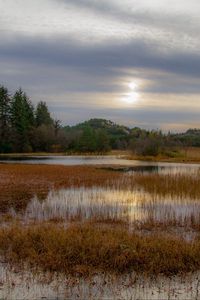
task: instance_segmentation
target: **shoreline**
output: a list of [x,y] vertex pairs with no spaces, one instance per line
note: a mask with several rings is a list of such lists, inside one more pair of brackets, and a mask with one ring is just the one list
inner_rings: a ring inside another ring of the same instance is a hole
[[2,157],[3,158],[18,158],[45,157],[67,157],[89,157],[93,158],[96,157],[115,157],[121,159],[133,161],[133,160],[138,161],[144,162],[167,163],[191,164],[200,164],[200,149],[193,149],[196,150],[194,151],[199,150],[199,158],[198,156],[194,157],[194,154],[192,157],[182,156],[177,157],[157,156],[140,156],[132,154],[131,153],[130,151],[124,150],[126,151],[121,151],[115,150],[108,153],[65,153],[67,152],[55,153],[42,152],[32,153],[0,153],[0,161]]

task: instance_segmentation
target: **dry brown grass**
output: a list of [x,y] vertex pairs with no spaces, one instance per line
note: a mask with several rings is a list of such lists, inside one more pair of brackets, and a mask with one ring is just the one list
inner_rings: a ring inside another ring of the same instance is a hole
[[200,190],[199,185],[200,179],[200,175],[193,176],[185,174],[146,174],[145,175],[141,174],[137,174],[133,177],[129,179],[134,187],[136,184],[143,187],[146,191],[152,194],[165,196],[167,195],[179,197],[188,197],[194,199],[200,198]]
[[66,229],[53,225],[42,225],[38,226],[5,228],[0,230],[0,251],[7,261],[14,263],[26,262],[31,265],[38,266],[44,270],[62,272],[77,275],[85,276],[93,274],[99,271],[104,271],[113,273],[121,273],[134,271],[149,274],[160,274],[171,275],[199,270],[200,266],[200,241],[196,240],[192,243],[176,238],[162,236],[162,235],[142,236],[117,228],[104,228],[85,224],[72,226]]
[[186,160],[196,161],[200,161],[200,147],[187,147],[184,149],[180,149],[180,153],[186,158]]
[[36,165],[24,165],[14,164],[10,165],[6,164],[0,164],[0,212],[6,212],[11,206],[18,210],[25,208],[30,199],[35,195],[42,199],[46,198],[48,191],[53,188],[55,189],[74,186],[76,187],[83,186],[89,187],[94,186],[104,186],[109,179],[116,180],[123,175],[118,172],[114,172],[93,167],[79,166],[70,166]]
[[[102,187],[109,186],[113,188],[135,192],[136,187],[139,187],[151,194],[152,202],[147,202],[147,209],[150,204],[149,215],[151,227],[170,227],[181,226],[190,227],[198,230],[200,222],[195,209],[195,218],[193,218],[192,213],[184,220],[181,221],[167,211],[165,216],[162,212],[162,216],[166,217],[158,222],[154,217],[150,218],[156,208],[156,203],[159,202],[162,204],[161,200],[168,196],[176,202],[176,198],[182,199],[184,205],[186,198],[199,200],[200,196],[200,191],[199,187],[200,175],[174,174],[167,175],[163,174],[134,174],[134,176],[125,175],[121,172],[85,166],[61,166],[39,165],[20,165],[16,164],[10,165],[2,164],[0,167],[0,211],[5,213],[8,212],[10,207],[13,207],[16,211],[25,209],[32,196],[37,195],[39,199],[45,199],[50,189],[58,189],[64,187],[89,187],[98,186]],[[106,215],[104,210],[104,216],[100,215],[101,207],[97,211],[93,211],[91,217],[98,218],[98,221],[104,223],[110,215]],[[118,216],[115,221],[115,215],[108,221],[115,223],[126,219],[120,220]],[[80,221],[80,215],[76,215],[72,221]],[[53,214],[53,218],[59,216]],[[143,204],[145,210],[145,201]],[[140,202],[138,205],[142,205]]]
[[[152,217],[141,223],[132,224],[138,233],[129,231],[128,223],[121,219],[98,216],[87,223],[81,222],[79,218],[71,220],[75,225],[71,224],[66,229],[66,223],[58,218],[50,219],[49,222],[34,223],[24,226],[20,225],[11,214],[3,214],[2,221],[6,226],[0,228],[0,253],[8,262],[20,264],[25,262],[32,266],[36,266],[45,270],[67,273],[74,275],[88,276],[97,272],[125,273],[133,271],[139,273],[172,275],[200,270],[200,240],[196,238],[191,242],[166,234],[169,227],[179,227],[184,225],[175,218],[157,221]],[[183,174],[170,175],[156,174],[137,174],[133,176],[125,175],[120,172],[85,166],[16,165],[0,164],[0,212],[6,212],[11,205],[16,209],[22,209],[26,207],[27,203],[34,194],[44,199],[51,188],[57,189],[65,187],[88,187],[97,186],[104,187],[108,185],[117,189],[132,190],[139,186],[151,194],[159,197],[166,196],[199,199],[200,195],[199,182],[199,175],[195,176]],[[185,225],[199,232],[200,228],[199,221],[186,219]],[[151,231],[150,235],[142,233],[146,230]]]

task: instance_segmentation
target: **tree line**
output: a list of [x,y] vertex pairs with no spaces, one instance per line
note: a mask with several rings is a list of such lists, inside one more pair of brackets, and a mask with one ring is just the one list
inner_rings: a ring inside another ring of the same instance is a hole
[[66,127],[61,126],[61,122],[51,116],[46,102],[40,101],[35,107],[25,92],[20,87],[12,96],[5,86],[0,86],[0,153],[15,153],[38,152],[59,152],[63,151],[92,152],[105,152],[110,150],[110,146],[108,137],[105,131],[100,129],[94,130],[89,126],[85,126],[82,129],[81,126],[73,127],[66,126]]
[[40,101],[35,109],[31,101],[24,91],[20,88],[12,95],[9,93],[7,88],[3,86],[0,86],[0,153],[17,152],[23,152],[48,151],[52,143],[56,141],[57,132],[60,125],[58,121],[52,118],[45,102]]
[[136,127],[130,128],[116,124],[111,121],[103,119],[94,119],[72,126],[63,126],[59,120],[53,118],[45,101],[40,101],[35,107],[25,92],[20,88],[11,95],[5,86],[0,86],[0,153],[15,153],[38,152],[64,152],[71,153],[78,152],[89,153],[93,152],[98,153],[104,153],[112,149],[116,149],[125,150],[129,149],[139,155],[157,155],[160,153],[164,153],[168,155],[176,155],[176,151],[177,147],[194,146],[200,146],[200,129],[190,129],[184,133],[178,134],[164,134],[158,130],[147,130]]

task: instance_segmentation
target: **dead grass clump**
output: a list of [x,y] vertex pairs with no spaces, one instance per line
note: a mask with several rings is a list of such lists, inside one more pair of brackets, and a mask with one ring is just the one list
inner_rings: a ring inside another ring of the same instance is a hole
[[196,162],[195,161],[199,162],[200,160],[200,147],[187,147],[184,149],[180,149],[180,151],[182,155],[186,160],[187,161],[192,161]]
[[131,178],[132,184],[136,184],[143,187],[146,191],[152,194],[164,196],[171,195],[169,196],[184,197],[188,197],[194,199],[196,199],[200,197],[199,181],[200,179],[199,175],[194,176],[185,174],[178,173],[176,174],[137,174]]
[[38,226],[5,228],[0,230],[0,251],[7,261],[14,263],[27,262],[28,264],[40,267],[44,270],[68,273],[75,275],[85,276],[100,271],[120,273],[133,271],[151,274],[163,274],[168,275],[199,270],[200,266],[200,243],[197,239],[193,244],[177,238],[166,237],[162,235],[158,236],[151,235],[142,237],[134,233],[129,233],[126,229],[105,228],[99,227],[89,224],[71,226],[65,229],[54,225],[43,225]]
[[94,167],[81,166],[37,165],[28,165],[14,164],[8,165],[4,164],[0,164],[0,212],[7,212],[11,206],[18,211],[25,208],[27,204],[34,195],[37,195],[39,199],[45,199],[50,189],[57,189],[65,187],[72,187],[70,186],[78,187],[83,186],[87,187],[96,186],[104,186],[109,179],[116,180],[123,175],[119,172],[115,172],[98,169]]

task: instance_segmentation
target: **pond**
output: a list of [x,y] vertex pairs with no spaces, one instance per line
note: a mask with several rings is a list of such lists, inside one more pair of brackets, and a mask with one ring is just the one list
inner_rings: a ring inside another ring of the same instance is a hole
[[145,192],[143,189],[132,188],[128,189],[120,189],[113,186],[113,188],[108,187],[106,188],[99,187],[85,188],[86,187],[62,189],[57,191],[51,190],[46,199],[42,201],[35,196],[28,204],[25,213],[23,217],[26,222],[29,220],[46,221],[55,219],[69,221],[74,220],[78,221],[91,220],[91,219],[104,221],[108,220],[117,221],[124,221],[130,224],[135,224],[135,222],[143,223],[150,220],[158,223],[175,224],[183,227],[185,223],[189,228],[192,219],[193,224],[198,222],[200,215],[200,204],[198,199],[194,199],[170,195],[162,196]]
[[112,300],[119,299],[123,300],[132,299],[156,300],[161,299],[175,299],[184,300],[199,299],[199,283],[200,277],[199,273],[191,274],[181,277],[166,278],[161,276],[155,279],[135,275],[135,274],[124,275],[116,278],[116,276],[100,274],[92,278],[91,280],[78,278],[72,278],[62,275],[53,275],[49,273],[45,274],[37,271],[35,275],[28,270],[21,272],[13,268],[10,268],[5,264],[0,263],[0,280],[1,284],[0,293],[0,299],[16,299],[20,300],[24,299],[55,299],[59,300],[70,299],[79,299],[83,300],[88,299],[94,300],[99,299],[108,299]]
[[36,164],[59,165],[64,165],[68,166],[79,165],[92,165],[113,166],[116,170],[118,165],[120,170],[124,171],[145,172],[168,173],[178,173],[199,172],[200,168],[199,164],[174,163],[161,162],[143,161],[135,160],[131,160],[118,156],[0,156],[0,163],[7,163],[30,164]]
[[[182,175],[198,180],[200,173],[200,164],[173,163],[130,160],[121,157],[113,156],[12,156],[4,156],[0,162],[8,163],[31,164],[46,164],[70,166],[83,165],[91,165],[106,169],[121,170],[124,174],[120,181],[99,187],[95,186],[88,188],[71,186],[70,188],[58,190],[50,190],[46,198],[41,201],[35,195],[28,203],[23,219],[44,221],[52,219],[76,220],[99,219],[104,220],[108,219],[128,221],[129,224],[133,222],[144,222],[151,219],[157,222],[163,222],[168,221],[175,222],[182,226],[185,223],[189,224],[199,219],[200,215],[200,204],[198,198],[193,198],[193,194],[186,195],[180,191],[176,195],[172,190],[163,195],[157,194],[156,191],[150,193],[144,189],[145,177],[143,177],[144,184],[140,185],[136,184],[134,177],[138,174],[144,176],[150,174],[169,176],[174,176],[175,182]],[[11,208],[11,214],[17,214]],[[166,176],[162,180],[168,180]],[[112,177],[108,179],[112,181]]]

